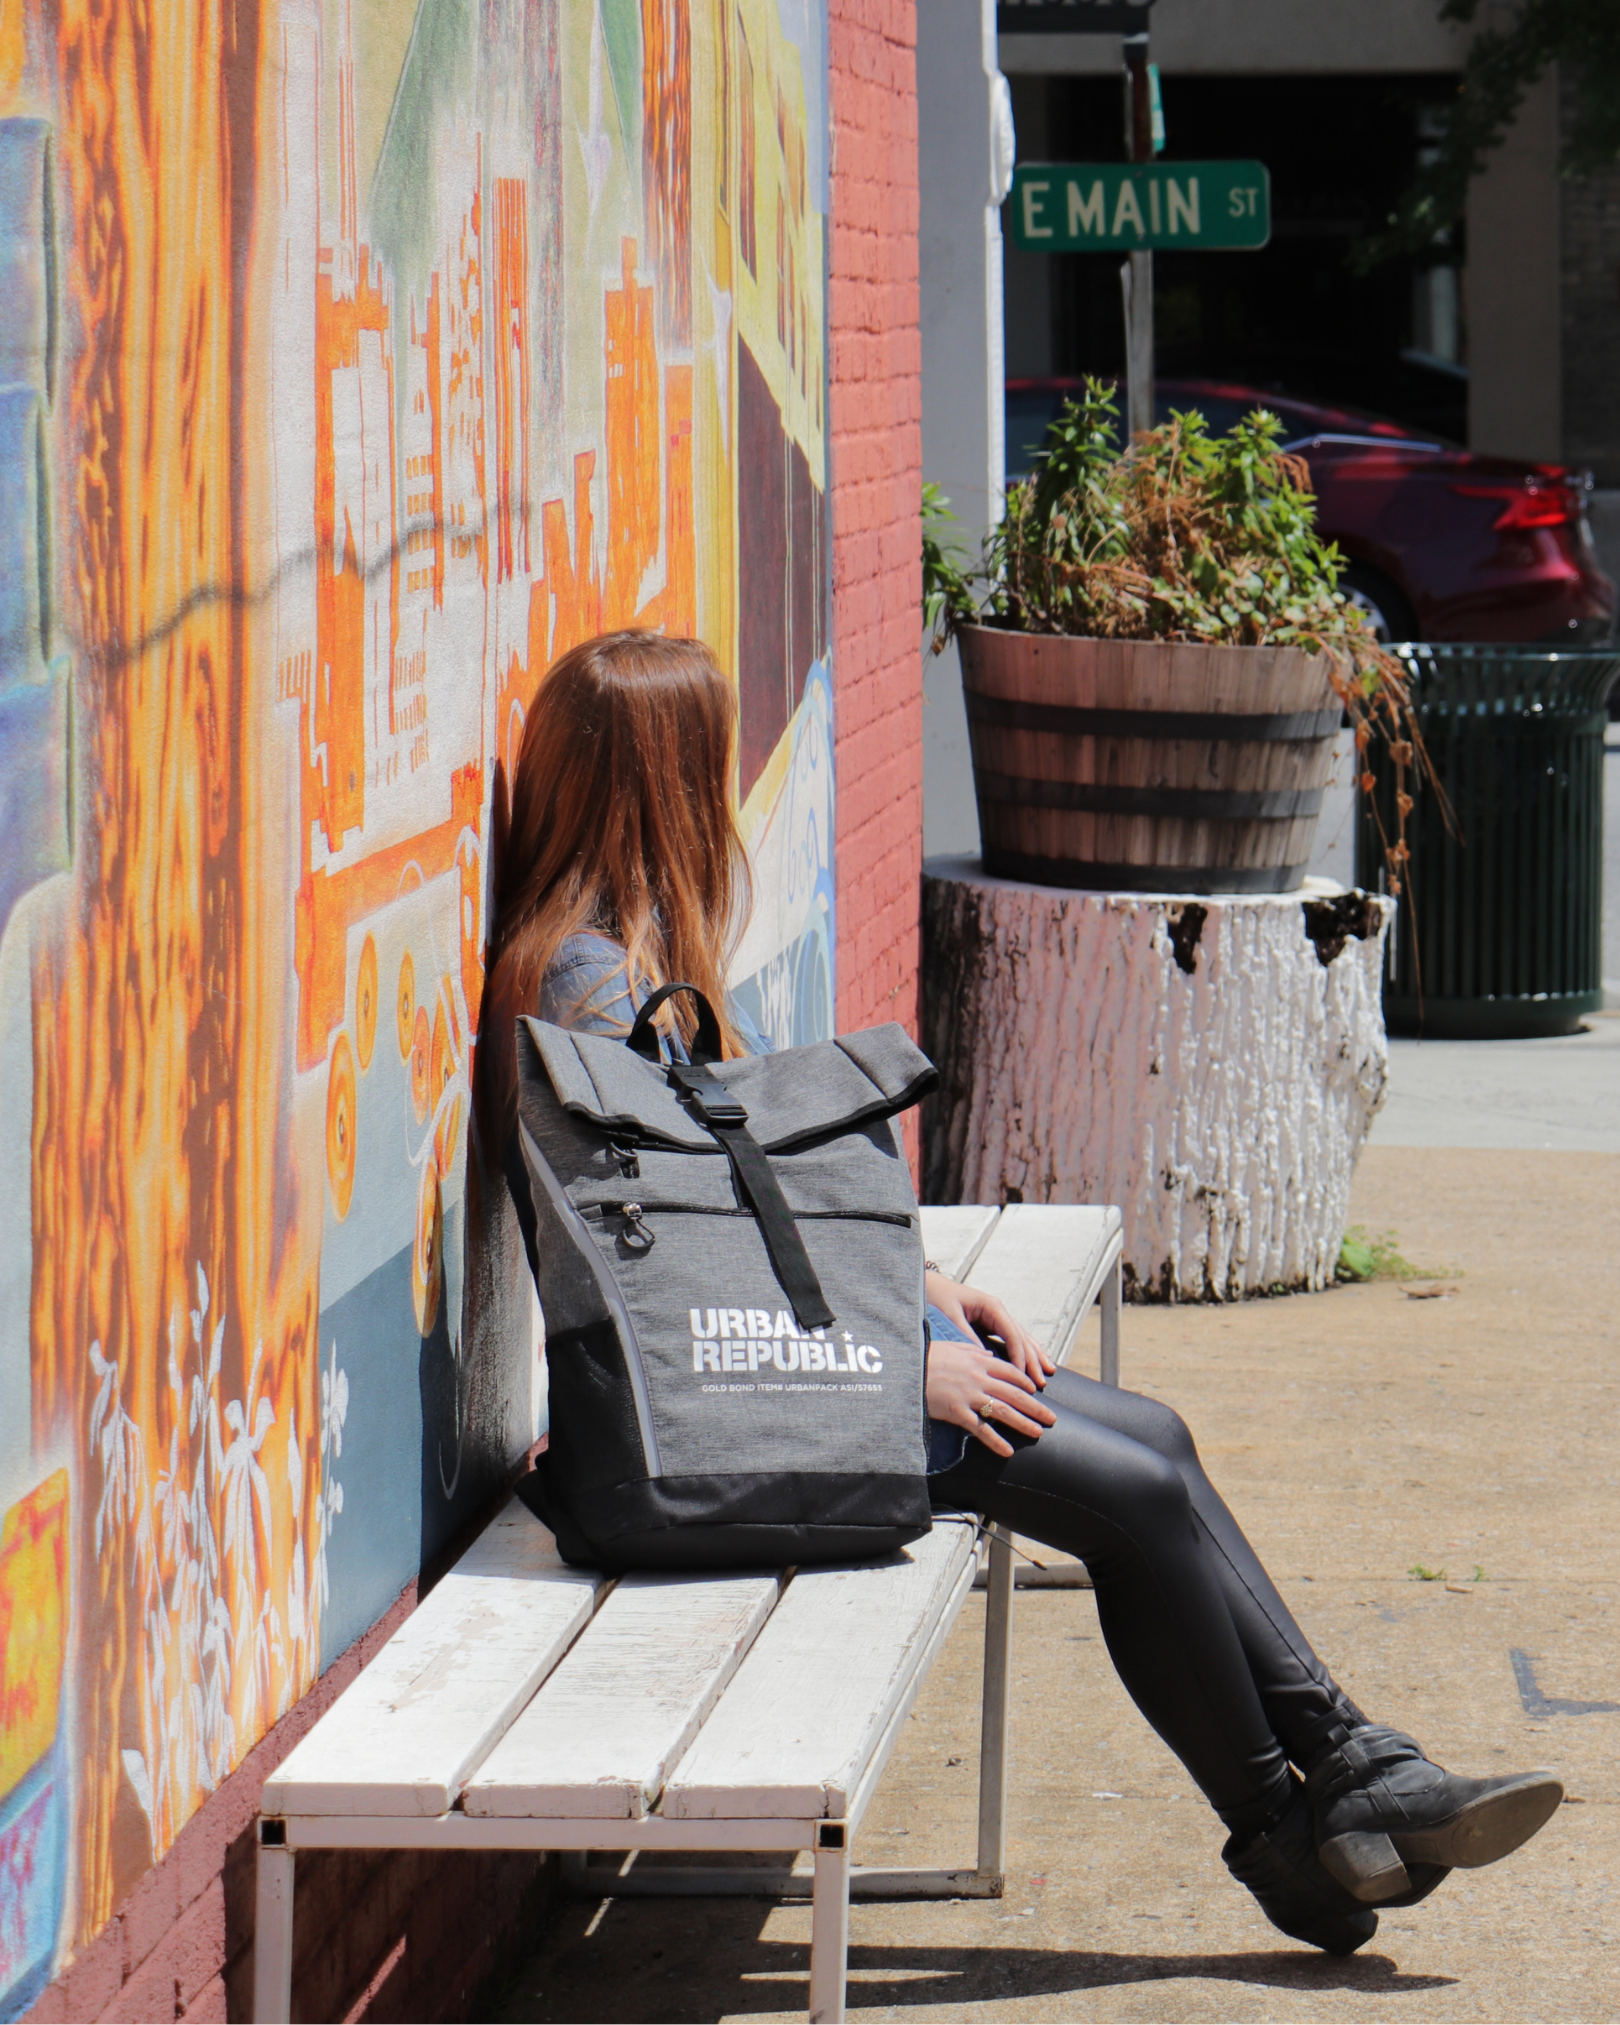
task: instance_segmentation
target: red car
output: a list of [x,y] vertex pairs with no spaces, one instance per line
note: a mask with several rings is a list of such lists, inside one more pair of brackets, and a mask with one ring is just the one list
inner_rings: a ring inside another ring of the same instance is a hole
[[[1243,415],[1261,406],[1282,418],[1288,448],[1303,456],[1310,467],[1320,530],[1349,560],[1342,587],[1370,612],[1383,639],[1584,644],[1609,640],[1615,621],[1616,589],[1597,567],[1585,510],[1591,477],[1557,466],[1479,455],[1435,436],[1355,411],[1218,382],[1162,380],[1155,391],[1159,421],[1175,410],[1199,409],[1214,433],[1225,433]],[[1026,475],[1049,422],[1083,382],[1075,378],[1009,379],[1005,390],[1008,478]]]

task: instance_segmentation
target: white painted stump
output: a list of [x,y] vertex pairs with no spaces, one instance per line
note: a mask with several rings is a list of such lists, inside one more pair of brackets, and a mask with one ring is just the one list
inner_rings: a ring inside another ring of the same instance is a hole
[[1223,1300],[1272,1289],[1317,1289],[1331,1282],[1342,1239],[1355,1160],[1384,1095],[1388,1061],[1379,995],[1383,945],[1394,909],[1388,900],[1317,885],[1292,894],[1191,898],[1066,890],[996,878],[968,858],[924,866],[924,1045],[942,1075],[924,1118],[925,1200],[1118,1203],[1124,1211],[1126,1285],[1138,1300]]

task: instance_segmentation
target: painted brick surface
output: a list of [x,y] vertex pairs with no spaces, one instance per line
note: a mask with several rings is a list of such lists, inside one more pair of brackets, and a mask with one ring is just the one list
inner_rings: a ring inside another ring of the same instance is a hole
[[[137,2025],[153,2021],[210,2021],[251,2016],[256,1817],[263,1781],[401,1623],[416,1601],[414,1586],[321,1680],[187,1825],[163,1862],[146,1875],[100,1933],[28,2014],[32,2025],[95,2019]],[[501,1968],[513,1935],[530,1932],[548,1884],[545,1859],[523,1854],[443,1858],[415,1852],[318,1852],[300,1859],[294,1983],[295,2016],[381,2021],[470,2017],[481,1983]]]
[[[828,317],[832,463],[832,647],[836,683],[839,1026],[895,1018],[916,1031],[921,824],[921,686],[918,648],[920,437],[914,0],[830,0],[832,150]],[[162,1863],[145,1875],[29,2015],[37,2021],[244,2018],[251,2012],[255,1821],[262,1782],[415,1605],[414,1586],[329,1670],[184,1826]],[[294,2015],[318,2018],[421,2019],[471,2016],[481,1984],[502,1967],[514,1936],[527,1936],[549,1889],[550,1867],[535,1856],[325,1852],[300,1859]]]
[[[467,1158],[491,916],[496,808],[545,668],[588,637],[630,625],[705,635],[738,684],[757,871],[759,969],[736,980],[783,1041],[831,1027],[834,802],[824,604],[828,470],[825,0],[508,0],[477,6],[402,0],[0,0],[0,550],[5,556],[5,796],[0,798],[0,1038],[29,1071],[0,1080],[0,1281],[32,1290],[0,1337],[0,1628],[5,1650],[0,1799],[0,2018],[9,2025],[44,1976],[81,1957],[71,2011],[189,2006],[205,1985],[163,1949],[234,1858],[257,1792],[242,1760],[500,1484],[530,1429],[532,1353],[521,1271],[492,1272]],[[896,58],[880,33],[860,89],[892,93]],[[369,1976],[385,1935],[350,1964]]]

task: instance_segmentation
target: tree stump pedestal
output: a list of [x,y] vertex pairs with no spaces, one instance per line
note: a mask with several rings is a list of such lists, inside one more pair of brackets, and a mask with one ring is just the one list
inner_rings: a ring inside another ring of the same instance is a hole
[[1126,1290],[1136,1300],[1217,1300],[1330,1285],[1339,1255],[1355,1161],[1383,1097],[1388,1065],[1379,986],[1393,902],[1315,881],[1290,894],[1188,897],[1071,890],[993,877],[974,859],[936,859],[924,865],[923,1042],[942,1078],[923,1115],[925,1201],[1118,1203],[1124,1212]]

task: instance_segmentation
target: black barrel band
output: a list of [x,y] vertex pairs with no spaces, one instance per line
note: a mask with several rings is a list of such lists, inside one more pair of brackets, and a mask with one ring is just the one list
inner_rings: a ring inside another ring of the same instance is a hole
[[1301,865],[1274,867],[1205,867],[1128,865],[1043,857],[986,847],[982,856],[986,872],[1027,883],[1075,889],[1180,895],[1284,892],[1299,887],[1305,868]]
[[1022,778],[977,770],[975,777],[978,794],[984,801],[1110,815],[1229,820],[1278,819],[1318,816],[1323,805],[1325,789],[1218,790],[1171,787],[1137,787]]
[[1313,740],[1334,735],[1342,723],[1342,708],[1337,704],[1324,710],[1253,715],[1095,708],[1025,702],[967,690],[965,699],[969,719],[996,728],[1054,732],[1073,736],[1218,741],[1240,743]]

